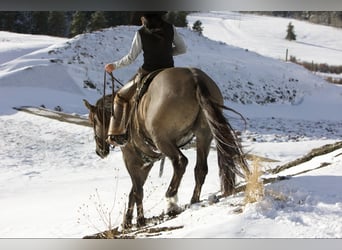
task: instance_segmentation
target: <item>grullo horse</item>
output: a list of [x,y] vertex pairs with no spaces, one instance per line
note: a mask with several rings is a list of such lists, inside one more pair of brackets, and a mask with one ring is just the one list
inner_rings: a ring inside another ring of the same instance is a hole
[[[224,106],[222,94],[213,80],[205,73],[199,69],[193,68],[168,68],[157,74],[151,82],[147,91],[137,102],[137,98],[132,98],[130,104],[132,112],[127,126],[129,137],[128,142],[121,148],[124,161],[132,182],[132,186],[129,196],[128,205],[123,225],[127,227],[132,226],[133,211],[135,204],[137,208],[137,225],[141,226],[146,224],[143,208],[143,187],[154,162],[165,156],[169,158],[173,167],[173,176],[166,192],[166,198],[169,204],[167,213],[178,213],[177,194],[180,183],[189,161],[179,149],[196,137],[197,160],[194,171],[195,175],[195,186],[191,200],[191,204],[199,202],[201,189],[208,171],[207,157],[209,153],[211,141],[215,138],[216,144],[222,195],[227,196],[234,192],[236,174],[242,177],[250,172],[240,144],[231,126],[222,113],[224,109],[232,110]],[[89,117],[94,129],[96,145],[96,153],[103,158],[108,155],[110,146],[106,140],[109,123],[113,96],[109,95],[99,99],[95,105],[91,105],[88,101],[84,100],[85,105],[89,110]]]

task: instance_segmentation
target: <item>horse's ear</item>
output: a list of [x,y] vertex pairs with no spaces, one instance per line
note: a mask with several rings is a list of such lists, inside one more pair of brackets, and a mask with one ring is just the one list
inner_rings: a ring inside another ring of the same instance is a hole
[[95,106],[91,105],[87,100],[83,99],[84,104],[88,109],[89,111],[94,112],[95,108]]

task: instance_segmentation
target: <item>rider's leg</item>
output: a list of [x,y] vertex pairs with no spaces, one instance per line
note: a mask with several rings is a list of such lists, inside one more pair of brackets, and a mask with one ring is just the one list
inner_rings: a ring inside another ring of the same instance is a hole
[[117,143],[118,144],[124,144],[127,138],[126,133],[127,132],[126,128],[129,112],[128,108],[129,104],[129,100],[131,99],[134,94],[136,90],[136,83],[134,79],[123,86],[118,92],[115,96],[114,101],[114,113],[111,118],[108,133],[109,138],[108,139],[109,143],[113,144]]
[[108,133],[108,142],[111,144],[117,144],[122,145],[126,143],[127,139],[127,128],[126,128],[129,117],[130,110],[129,106],[129,102],[135,93],[137,88],[139,85],[142,79],[148,72],[140,68],[137,73],[135,77],[121,88],[116,95],[114,99],[114,117],[111,117]]

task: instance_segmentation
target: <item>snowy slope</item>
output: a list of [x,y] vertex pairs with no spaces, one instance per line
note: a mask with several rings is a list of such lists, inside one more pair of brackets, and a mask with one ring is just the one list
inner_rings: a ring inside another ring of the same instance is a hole
[[[17,99],[22,101],[21,105],[42,105],[49,106],[43,97],[47,95],[46,90],[57,90],[69,93],[68,102],[65,102],[63,95],[54,97],[51,109],[59,104],[66,112],[86,112],[84,107],[76,107],[81,98],[89,98],[92,102],[97,99],[103,88],[103,70],[104,64],[119,58],[127,53],[133,34],[139,27],[118,27],[89,34],[81,35],[67,41],[31,53],[0,65],[0,72],[1,86],[12,90],[16,87],[34,87],[34,91],[40,91],[41,100],[34,97],[29,100],[34,94],[22,96],[19,92]],[[248,104],[262,104],[275,103],[296,105],[304,101],[304,96],[309,96],[314,93],[329,92],[332,98],[339,98],[339,91],[332,87],[327,90],[325,81],[296,65],[269,58],[263,57],[253,52],[249,52],[239,48],[233,47],[198,36],[186,29],[181,29],[180,33],[184,38],[188,47],[188,53],[176,58],[176,65],[187,67],[199,67],[209,74],[220,86],[227,101],[235,103]],[[133,66],[115,71],[116,76],[124,82],[130,78],[141,63],[141,56]],[[331,109],[331,103],[322,102],[325,109]],[[9,103],[8,97],[4,96],[1,101]],[[95,85],[97,90],[90,88],[89,85]],[[73,100],[75,101],[68,107]]]
[[[322,25],[314,25],[311,23],[294,19],[256,15],[242,14],[235,12],[223,12],[195,13],[188,16],[189,26],[191,27],[196,20],[201,20],[203,28],[203,35],[208,37],[214,40],[224,42],[230,45],[254,51],[262,55],[284,60],[286,55],[287,48],[290,55],[295,56],[298,60],[319,63],[327,63],[331,65],[341,65],[342,51],[342,36],[341,29]],[[289,41],[285,39],[287,27],[290,22],[293,24],[296,37],[296,41]]]
[[[0,175],[0,202],[1,206],[0,223],[1,237],[10,238],[56,238],[78,238],[105,230],[110,223],[102,221],[110,215],[113,227],[120,224],[126,204],[130,183],[130,179],[125,169],[119,150],[112,152],[108,158],[102,160],[95,153],[91,128],[68,124],[20,112],[13,115],[0,117],[1,128],[0,153],[1,162]],[[341,217],[341,154],[340,150],[314,160],[310,163],[314,169],[324,162],[332,163],[328,167],[295,177],[266,187],[266,198],[255,204],[243,205],[243,193],[222,200],[216,204],[208,206],[207,202],[192,207],[177,218],[161,226],[183,226],[185,228],[163,234],[157,237],[226,238],[294,237],[305,238],[317,237],[342,238]],[[300,141],[276,142],[279,138],[271,134],[264,134],[269,140],[272,136],[272,142],[265,143],[253,142],[248,143],[252,153],[273,158],[281,162],[275,163],[263,163],[265,169],[294,159],[306,153],[312,148],[336,141],[339,138]],[[166,161],[163,178],[158,177],[158,162],[152,170],[145,186],[145,202],[146,216],[158,215],[165,207],[163,197],[172,174],[170,162]],[[188,203],[194,186],[193,169],[196,157],[193,149],[183,151],[189,159],[189,165],[179,191],[179,202],[183,205]],[[206,182],[203,187],[202,200],[219,191],[219,184],[216,151],[211,151],[209,157],[210,166]],[[291,128],[292,122],[287,122],[286,127]],[[104,210],[98,210],[101,204]],[[319,133],[315,136],[325,136]]]
[[[60,238],[81,237],[107,229],[108,223],[103,221],[110,215],[113,227],[120,224],[130,186],[130,179],[125,168],[119,149],[115,149],[105,160],[96,156],[92,129],[15,111],[11,107],[25,105],[43,105],[52,109],[58,105],[66,112],[87,115],[81,99],[86,98],[93,103],[101,96],[104,64],[121,57],[128,51],[133,34],[139,27],[131,26],[122,26],[79,36],[72,39],[23,35],[0,32],[0,208],[0,235],[5,238],[38,237]],[[240,29],[241,37],[245,36],[250,47],[215,41],[199,36],[187,29],[178,29],[188,45],[188,53],[175,58],[177,65],[199,67],[208,73],[218,84],[224,94],[227,105],[236,109],[246,117],[248,122],[246,131],[237,119],[230,120],[238,130],[242,130],[243,145],[248,152],[273,159],[279,162],[262,163],[264,172],[308,153],[313,148],[342,140],[342,117],[340,112],[342,92],[341,87],[332,85],[297,65],[284,62],[273,56],[280,38],[275,35],[263,37],[264,32],[260,27],[269,22],[279,27],[289,20],[262,17],[262,22],[243,23],[246,29]],[[292,174],[303,169],[319,167],[323,163],[330,163],[326,167],[266,186],[265,197],[257,203],[244,205],[242,193],[223,199],[219,203],[210,205],[205,201],[201,204],[193,206],[178,217],[162,226],[185,226],[181,229],[164,233],[155,237],[253,238],[278,237],[315,238],[342,238],[341,159],[342,151],[340,149],[280,174]],[[166,160],[163,178],[158,177],[158,162],[152,170],[145,187],[145,204],[146,216],[158,215],[165,208],[163,197],[172,173],[170,162]],[[340,40],[336,40],[342,30],[328,30],[318,25],[308,24],[313,43],[327,50],[340,46]],[[189,159],[189,165],[179,191],[179,202],[183,205],[189,203],[194,185],[193,172],[196,156],[193,148],[183,151]],[[204,201],[219,190],[216,152],[212,150],[209,156],[209,171],[201,197]],[[201,14],[201,20],[211,20],[212,27],[206,26],[206,34],[221,36],[222,14],[226,19],[227,13],[207,13]],[[141,56],[134,65],[114,72],[121,81],[129,80],[141,62]],[[313,47],[302,42],[300,50],[303,55],[309,55]],[[258,41],[248,39],[252,29],[259,30]],[[240,20],[252,20],[251,15],[239,15]],[[7,42],[14,38],[25,42],[18,44]],[[332,65],[336,59],[331,55],[326,57]],[[262,56],[261,49],[268,52],[269,57]]]
[[41,35],[34,35],[36,36],[22,34],[18,34],[4,31],[0,31],[0,41],[1,45],[0,50],[1,57],[0,60],[0,64],[10,61],[16,58],[29,53],[37,50],[54,44],[60,41],[64,41],[67,39],[63,38],[53,37]]

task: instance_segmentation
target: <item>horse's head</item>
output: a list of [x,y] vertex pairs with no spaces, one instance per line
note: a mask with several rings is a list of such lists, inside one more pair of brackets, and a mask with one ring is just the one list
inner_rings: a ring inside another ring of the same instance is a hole
[[109,122],[109,117],[110,106],[107,104],[103,105],[103,101],[99,100],[96,104],[95,106],[90,104],[87,100],[83,100],[86,107],[88,108],[89,112],[89,119],[92,125],[93,125],[95,142],[96,142],[96,154],[102,158],[105,158],[109,153],[110,146],[107,142],[107,138]]

